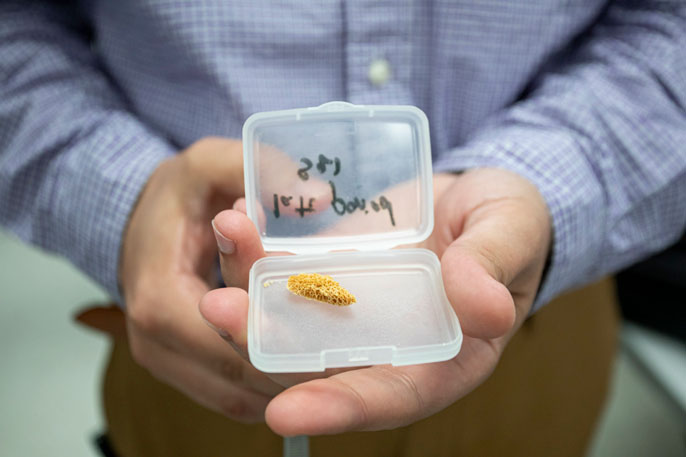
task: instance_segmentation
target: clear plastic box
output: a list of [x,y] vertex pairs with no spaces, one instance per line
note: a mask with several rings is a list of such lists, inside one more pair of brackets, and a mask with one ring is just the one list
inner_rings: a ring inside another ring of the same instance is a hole
[[[422,111],[412,106],[357,106],[342,102],[332,102],[313,108],[258,113],[248,118],[243,129],[245,188],[248,217],[256,224],[266,251],[296,255],[272,255],[256,261],[250,272],[249,294],[248,349],[252,365],[265,372],[315,372],[330,368],[381,364],[408,365],[452,359],[459,351],[463,336],[456,316],[444,292],[439,260],[431,250],[414,248],[396,249],[392,247],[418,243],[428,238],[433,228],[433,207],[431,157],[428,122]],[[305,299],[286,290],[288,276],[301,273],[319,273],[331,276],[356,297],[357,303],[341,307]]]

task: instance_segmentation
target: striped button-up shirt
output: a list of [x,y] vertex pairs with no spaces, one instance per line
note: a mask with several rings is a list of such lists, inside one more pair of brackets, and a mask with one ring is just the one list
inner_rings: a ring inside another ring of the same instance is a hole
[[550,267],[535,306],[543,304],[559,292],[626,265],[674,241],[686,225],[686,8],[683,1],[521,0],[406,0],[387,2],[372,0],[306,1],[144,0],[48,2],[24,1],[0,5],[0,221],[24,239],[63,254],[117,297],[117,268],[123,231],[142,187],[159,162],[203,136],[218,135],[239,138],[244,120],[257,111],[312,106],[336,99],[359,104],[406,104],[419,106],[429,117],[436,172],[490,166],[512,170],[531,180],[543,194],[552,215],[554,238]]

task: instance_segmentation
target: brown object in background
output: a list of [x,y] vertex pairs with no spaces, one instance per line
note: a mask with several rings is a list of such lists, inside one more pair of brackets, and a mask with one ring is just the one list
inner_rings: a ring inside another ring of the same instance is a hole
[[[409,426],[389,431],[352,433],[311,438],[312,457],[370,457],[527,456],[584,456],[605,402],[618,335],[618,318],[612,280],[605,280],[555,300],[526,322],[510,343],[493,375],[473,392],[441,412]],[[157,381],[133,361],[121,332],[117,331],[104,380],[104,407],[111,440],[120,457],[161,457],[242,455],[281,456],[282,438],[274,434],[264,425],[242,425],[200,407],[170,387]]]

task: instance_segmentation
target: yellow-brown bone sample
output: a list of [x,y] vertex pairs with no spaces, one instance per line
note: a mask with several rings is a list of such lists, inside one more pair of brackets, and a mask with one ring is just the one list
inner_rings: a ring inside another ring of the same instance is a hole
[[289,277],[287,285],[288,290],[295,294],[309,299],[327,303],[338,306],[347,306],[356,302],[355,297],[330,276],[313,273],[304,273]]

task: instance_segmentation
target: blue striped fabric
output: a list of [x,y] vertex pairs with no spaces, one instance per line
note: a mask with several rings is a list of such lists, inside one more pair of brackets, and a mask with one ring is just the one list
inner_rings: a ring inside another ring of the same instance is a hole
[[[503,167],[524,175],[539,187],[550,208],[556,233],[551,267],[536,307],[562,291],[630,263],[676,239],[686,224],[686,10],[683,1],[518,0],[352,1],[251,1],[98,0],[69,3],[24,1],[0,5],[0,220],[20,237],[66,256],[118,298],[117,269],[122,233],[136,197],[160,161],[205,135],[240,136],[242,122],[253,112],[316,105],[336,99],[359,104],[413,104],[424,110],[430,119],[435,170],[455,170],[483,166]],[[384,85],[369,82],[370,63],[383,58],[390,64],[391,77]]]

